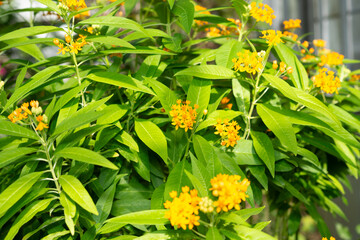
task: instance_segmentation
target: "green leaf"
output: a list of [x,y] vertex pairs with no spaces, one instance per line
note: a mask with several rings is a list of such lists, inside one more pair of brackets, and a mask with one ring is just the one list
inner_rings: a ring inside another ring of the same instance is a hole
[[137,152],[133,152],[136,159],[136,163],[133,164],[135,169],[140,176],[145,180],[149,182],[151,182],[150,173],[150,164],[148,151],[146,149],[145,146],[142,145],[143,148],[145,148],[144,150]]
[[[192,167],[192,172],[193,174],[198,180],[201,184],[203,189],[205,189],[206,190],[211,188],[211,186],[210,182],[211,178],[206,168],[200,161],[195,158],[191,152],[190,151],[190,155]],[[206,192],[205,196],[208,196],[208,192]]]
[[281,79],[272,75],[268,74],[261,75],[285,96],[307,107],[324,116],[330,120],[335,127],[341,127],[341,124],[337,117],[318,99],[315,97],[299,89],[292,87],[287,83]]
[[[165,212],[168,210],[162,209],[160,210],[148,210],[137,212],[130,213],[109,219],[105,222],[106,224],[110,223],[123,224],[130,224],[149,225],[153,225],[164,224],[168,223],[168,219],[165,218]],[[101,231],[99,232],[103,233],[105,232]]]
[[159,63],[160,65],[161,55],[151,55],[147,57],[146,57],[142,63],[138,71],[136,72],[135,77],[136,79],[143,80],[144,77],[148,77],[150,78],[154,76],[158,69]]
[[209,80],[202,80],[194,78],[193,79],[190,84],[190,86],[188,92],[187,100],[191,101],[190,102],[190,105],[193,106],[196,104],[199,106],[196,110],[197,114],[198,112],[198,117],[196,118],[200,119],[201,118],[203,114],[203,110],[207,108],[210,99],[211,85],[211,81]]
[[64,231],[60,231],[58,232],[52,233],[40,239],[43,240],[52,240],[57,239],[68,234],[70,234],[70,231],[66,230],[62,230]]
[[268,190],[268,178],[265,172],[265,167],[263,166],[248,166],[249,169],[251,173],[259,182],[264,188],[267,192]]
[[11,122],[7,120],[0,120],[0,134],[2,134],[12,136],[28,138],[32,139],[39,140],[39,139],[35,132],[26,128]]
[[217,228],[215,227],[210,227],[207,232],[206,235],[206,240],[222,240],[223,238],[221,234]]
[[32,26],[34,27],[22,28],[3,35],[0,37],[0,41],[3,41],[12,39],[19,38],[36,35],[52,32],[59,31],[64,31],[62,30],[64,29],[53,26]]
[[179,21],[182,26],[184,29],[188,34],[190,33],[193,22],[194,16],[194,7],[193,3],[188,0],[182,0],[180,1],[176,1],[172,11],[175,15],[179,17]]
[[101,111],[104,112],[104,116],[102,116],[98,118],[97,123],[99,125],[104,125],[114,123],[119,120],[126,114],[129,109],[129,107],[125,105],[117,104],[110,104],[112,105],[108,105]]
[[147,146],[161,157],[166,164],[168,164],[168,157],[167,144],[165,136],[159,127],[155,124],[150,121],[146,121],[142,120],[138,119],[140,120],[135,121],[135,131],[138,136]]
[[102,17],[90,18],[82,21],[77,24],[78,25],[92,25],[109,26],[121,28],[125,29],[129,29],[141,32],[148,36],[152,38],[145,30],[141,25],[134,21],[127,18],[122,17],[108,16],[100,16]]
[[136,46],[136,49],[123,48],[121,47],[105,50],[99,52],[107,55],[116,53],[129,54],[142,54],[161,55],[176,55],[176,54],[166,51],[163,50],[156,47],[148,46]]
[[251,136],[253,140],[253,144],[256,152],[258,155],[263,161],[269,170],[273,178],[275,175],[275,160],[274,149],[272,143],[270,139],[266,134],[261,132],[251,131]]
[[51,199],[47,199],[41,200],[34,202],[23,210],[12,225],[10,229],[5,238],[5,240],[10,240],[14,239],[14,238],[22,226],[32,219],[36,214],[46,209],[49,205],[54,199],[52,197]]
[[68,147],[54,153],[56,157],[60,157],[67,158],[86,163],[100,166],[105,167],[116,170],[119,168],[114,164],[98,153],[95,152],[85,148],[77,147]]
[[234,97],[235,97],[236,103],[240,112],[242,112],[244,117],[248,115],[248,113],[250,106],[250,87],[248,83],[244,82],[234,78],[232,81],[232,89]]
[[28,174],[18,179],[5,189],[0,195],[0,217],[1,217],[5,214],[7,210],[13,206],[20,198],[26,194],[29,190],[37,181],[43,173],[44,172],[35,172]]
[[200,181],[199,179],[189,172],[190,171],[185,170],[185,172],[187,176],[192,183],[196,190],[198,190],[199,196],[202,197],[208,197],[208,192],[207,190]]
[[244,226],[245,225],[235,225],[234,228],[235,231],[241,239],[252,240],[276,240],[275,238],[257,229]]
[[60,203],[64,208],[64,210],[65,222],[71,233],[71,235],[74,235],[75,231],[75,225],[73,219],[75,217],[76,211],[76,206],[68,196],[63,192],[61,192],[60,195]]
[[[208,114],[210,114],[216,110],[221,102],[222,99],[230,93],[231,89],[225,88],[212,88],[211,90],[210,99],[208,107]],[[182,76],[185,77],[187,76]]]
[[263,104],[258,104],[257,107],[257,111],[263,121],[268,128],[274,133],[277,138],[279,138],[280,142],[296,155],[297,153],[297,143],[295,133],[291,124],[289,120],[286,116],[281,115],[274,111],[273,111],[265,105]]
[[176,104],[176,100],[178,99],[174,91],[170,90],[167,86],[160,82],[153,80],[155,81],[150,81],[150,85],[151,87],[154,91],[156,95],[159,99],[162,105],[166,112],[167,113],[169,114],[171,110],[171,106],[175,104]]
[[167,0],[168,4],[169,2],[170,9],[172,9],[176,0]]
[[285,182],[285,186],[284,188],[289,191],[292,195],[301,201],[306,204],[308,204],[308,202],[305,196],[298,191],[297,188],[296,188],[290,184],[290,183],[285,180],[282,180]]
[[360,121],[347,111],[342,108],[337,106],[333,104],[330,104],[328,107],[340,120],[349,126],[355,129],[359,132],[360,132]]
[[57,222],[65,220],[64,219],[64,217],[52,217],[45,221],[38,227],[32,231],[28,233],[24,236],[23,236],[22,240],[27,240],[38,232],[41,231],[45,231],[46,228],[53,224]]
[[28,69],[27,67],[23,67],[17,77],[15,86],[15,90],[19,88],[23,82],[24,79]]
[[256,153],[254,148],[253,147],[253,141],[249,140],[240,139],[237,144],[234,148],[232,153],[228,154],[233,157],[238,165],[263,165],[263,163]]
[[27,37],[21,37],[23,38],[18,38],[9,40],[5,40],[4,43],[8,44],[7,49],[14,47],[17,48],[25,53],[26,53],[33,57],[37,60],[44,60],[44,56],[41,51],[39,47],[34,44],[31,43],[31,39],[30,41]]
[[87,211],[96,215],[98,215],[98,212],[94,203],[91,197],[87,191],[79,180],[73,176],[69,175],[61,175],[59,178],[59,182],[61,186],[65,192],[72,200],[78,204]]
[[219,79],[230,79],[235,77],[233,71],[227,68],[222,66],[212,65],[200,65],[196,66],[191,66],[183,70],[176,73],[175,76],[184,75],[214,80]]
[[190,170],[188,166],[188,165],[187,161],[182,161],[177,163],[170,173],[167,180],[165,187],[164,196],[164,201],[169,200],[171,199],[169,195],[170,191],[177,191],[178,193],[182,192],[181,188],[185,186],[191,186],[191,183],[187,176],[185,172],[185,169]]
[[113,203],[114,198],[115,194],[116,188],[118,181],[115,181],[99,198],[99,199],[96,204],[97,209],[99,213],[99,215],[93,215],[93,219],[98,223],[102,223],[107,219],[110,214]]
[[[38,151],[38,149],[25,147],[18,147],[20,148],[8,149],[4,150],[1,152],[0,153],[0,168],[2,168],[14,162],[25,155],[33,153],[37,151]],[[0,123],[1,125],[1,121]]]
[[125,131],[123,131],[115,137],[115,141],[116,140],[121,143],[127,146],[131,149],[132,149],[137,152],[139,152],[139,147],[137,143],[132,137],[130,134]]
[[222,46],[217,49],[216,54],[216,58],[215,60],[217,65],[225,67],[229,69],[231,69],[234,65],[233,61],[232,60],[237,57],[237,53],[241,51],[243,43],[233,39],[224,43]]
[[317,210],[317,206],[313,203],[311,203],[306,205],[306,208],[312,218],[314,219],[318,226],[318,229],[319,231],[322,236],[331,236],[331,234],[327,226],[327,225],[321,216],[318,212]]
[[9,108],[12,105],[21,99],[25,98],[27,96],[36,88],[40,86],[44,83],[55,73],[64,68],[64,66],[53,66],[46,68],[33,76],[28,80],[26,84],[20,87],[15,91],[6,104],[3,110],[1,111],[3,112]]
[[87,76],[87,78],[92,80],[98,82],[104,83],[112,85],[126,88],[137,91],[148,93],[153,95],[153,92],[140,81],[133,78],[125,75],[112,72],[97,72],[91,74]]
[[162,184],[156,188],[153,192],[152,196],[151,197],[151,209],[163,209],[164,198],[165,184]]
[[56,12],[60,15],[61,15],[61,11],[60,10],[57,6],[55,2],[51,0],[36,0],[36,1],[45,5]]
[[130,49],[135,49],[135,47],[133,45],[122,39],[110,36],[90,36],[92,37],[87,37],[86,40],[88,42],[94,42],[106,44],[118,46],[123,47],[132,48]]
[[107,4],[98,11],[96,13],[92,14],[93,15],[89,18],[93,18],[96,17],[101,14],[105,12],[114,7],[116,7],[120,5],[121,3],[125,1],[126,0],[117,0],[110,4]]

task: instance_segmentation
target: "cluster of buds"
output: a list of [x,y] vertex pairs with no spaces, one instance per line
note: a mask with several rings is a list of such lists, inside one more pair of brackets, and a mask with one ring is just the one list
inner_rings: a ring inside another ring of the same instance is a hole
[[276,60],[274,60],[273,63],[272,68],[276,70],[277,69],[279,68],[279,70],[281,73],[285,73],[286,70],[286,73],[291,74],[293,72],[293,68],[290,66],[289,65],[286,69],[286,64],[284,62],[280,62],[280,69],[279,66]]
[[[46,115],[41,115],[43,111],[38,101],[32,100],[33,101],[23,103],[20,108],[18,108],[11,113],[8,117],[8,118],[11,122],[15,123],[19,121],[25,120],[29,118],[29,116],[34,116],[37,122],[37,125],[35,129],[40,131],[44,129],[44,128],[48,128],[47,124],[48,120]],[[31,110],[30,111],[29,106],[31,106]]]

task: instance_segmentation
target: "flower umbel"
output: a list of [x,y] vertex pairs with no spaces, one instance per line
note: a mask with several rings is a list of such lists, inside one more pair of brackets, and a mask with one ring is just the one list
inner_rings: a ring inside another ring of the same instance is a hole
[[284,26],[284,29],[287,30],[292,29],[301,28],[301,20],[299,19],[290,19],[288,20],[283,22]]
[[196,110],[198,106],[199,105],[195,104],[193,109],[190,105],[189,107],[190,101],[186,100],[183,104],[180,99],[178,101],[177,99],[177,104],[172,106],[172,110],[170,112],[170,116],[173,117],[172,121],[172,125],[176,125],[175,126],[176,131],[180,126],[180,128],[184,128],[186,133],[189,129],[193,129],[193,126],[196,121],[197,114]]
[[248,50],[243,51],[245,52],[241,52],[237,53],[238,59],[235,58],[231,60],[234,64],[234,67],[235,71],[246,72],[253,74],[255,74],[263,69],[262,60],[263,62],[263,57],[259,56],[257,52],[251,52]]
[[344,55],[340,54],[336,52],[331,52],[326,54],[325,54],[321,56],[321,63],[318,65],[322,66],[327,65],[331,66],[344,64],[343,63]]
[[250,183],[246,178],[240,182],[241,177],[238,175],[219,174],[211,180],[212,188],[209,189],[212,191],[213,196],[218,197],[218,200],[213,203],[216,208],[217,213],[218,212],[222,211],[226,212],[234,208],[237,210],[240,210],[240,203],[246,200],[247,195],[246,194],[247,189]]
[[283,40],[282,42],[281,38],[283,35],[281,31],[269,30],[265,30],[263,31],[262,32],[263,36],[259,37],[266,39],[266,44],[267,42],[269,46],[276,45],[279,43],[283,43]]
[[272,20],[276,18],[276,16],[272,14],[274,13],[274,12],[272,8],[266,4],[260,3],[259,2],[259,6],[256,6],[256,2],[252,2],[250,6],[250,15],[255,18],[257,22],[265,22],[269,24],[271,27],[272,23]]
[[45,128],[49,128],[48,125],[43,122],[44,120],[45,122],[45,115],[42,116],[40,115],[36,117],[36,119],[38,122],[37,126],[35,130],[37,130],[41,131]]
[[240,127],[236,121],[229,122],[228,118],[223,121],[221,119],[217,119],[217,123],[215,126],[216,130],[215,134],[219,134],[222,138],[221,145],[228,147],[230,146],[234,147],[240,139],[239,133]]
[[328,71],[328,73],[326,68],[323,68],[319,70],[319,74],[315,75],[312,79],[315,86],[316,87],[320,87],[323,92],[331,94],[335,92],[338,93],[338,87],[339,89],[341,85],[340,80],[339,78],[334,76],[334,72],[332,71]]
[[170,220],[172,226],[176,226],[180,228],[181,226],[185,231],[187,227],[191,230],[194,226],[198,226],[201,224],[197,221],[200,219],[199,212],[199,203],[201,199],[198,195],[198,191],[194,189],[189,192],[189,187],[185,186],[186,187],[182,187],[182,192],[178,198],[177,196],[177,192],[173,191],[169,193],[170,197],[174,199],[170,202],[169,200],[164,203],[164,207],[170,210],[165,213],[165,217]]
[[[330,237],[330,240],[337,240],[333,237]],[[325,237],[323,237],[322,240],[329,240]]]

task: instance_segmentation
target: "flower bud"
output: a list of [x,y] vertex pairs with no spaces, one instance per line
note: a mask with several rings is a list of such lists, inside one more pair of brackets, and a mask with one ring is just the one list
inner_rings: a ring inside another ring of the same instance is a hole
[[4,81],[0,81],[0,89],[4,86],[5,82]]
[[32,106],[31,111],[34,115],[40,115],[43,111],[41,107],[33,107]]
[[208,110],[206,109],[203,110],[203,115],[207,116],[206,115],[208,114]]
[[54,44],[58,46],[60,42],[59,43],[59,39],[55,38],[54,37],[53,42]]
[[68,44],[69,43],[71,42],[71,38],[67,33],[65,36],[65,40]]

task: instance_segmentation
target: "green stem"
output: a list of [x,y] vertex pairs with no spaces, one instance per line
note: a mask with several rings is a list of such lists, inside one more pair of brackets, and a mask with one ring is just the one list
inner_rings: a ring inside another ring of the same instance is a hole
[[253,97],[251,103],[250,109],[248,115],[247,114],[247,119],[246,128],[244,132],[243,138],[248,139],[249,135],[250,135],[251,127],[251,120],[254,109],[255,106],[257,102],[260,98],[256,99],[259,88],[259,85],[258,87],[260,80],[260,74],[258,74],[255,85]]
[[193,229],[191,230],[197,235],[203,238],[204,239],[206,239],[206,236]]
[[[75,52],[72,52],[72,55],[73,59],[76,72],[76,78],[77,76],[79,87],[81,84],[81,79],[80,75],[77,61],[76,57]],[[85,92],[81,91],[82,105],[82,107],[85,107],[86,105],[85,96],[84,98],[84,93]]]
[[127,119],[127,132],[130,132],[130,121],[133,116],[134,110],[133,98],[134,94],[132,94],[129,99],[129,100],[131,107],[130,112]]

